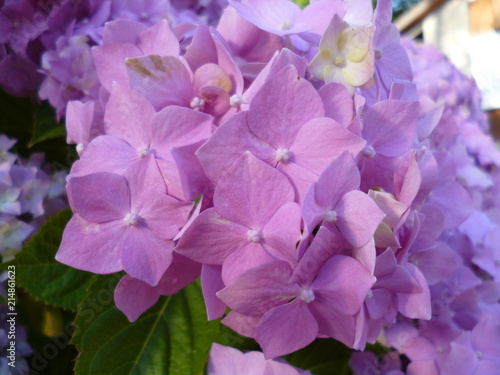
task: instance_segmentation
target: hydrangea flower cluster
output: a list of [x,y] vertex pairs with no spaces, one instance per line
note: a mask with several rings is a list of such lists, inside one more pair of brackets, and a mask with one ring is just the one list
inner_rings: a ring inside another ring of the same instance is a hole
[[175,1],[164,0],[141,2],[126,0],[88,0],[84,1],[62,0],[45,1],[27,0],[6,0],[0,6],[0,86],[12,95],[25,96],[40,88],[38,93],[41,99],[48,99],[57,110],[59,116],[63,117],[69,100],[89,100],[98,99],[100,84],[97,78],[90,47],[103,44],[103,29],[106,22],[114,20],[133,20],[149,26],[166,19],[172,27],[191,28],[190,24],[211,24],[219,18],[223,8],[227,4],[227,0],[201,1]]
[[[478,90],[473,81],[459,72],[446,57],[431,46],[420,46],[406,39],[404,43],[409,55],[421,104],[429,103],[430,113],[438,111],[440,118],[435,131],[441,127],[441,149],[446,149],[458,180],[467,190],[473,202],[471,215],[455,229],[445,231],[427,250],[415,252],[409,259],[422,270],[430,287],[432,312],[431,320],[414,322],[402,319],[385,331],[387,345],[395,348],[412,360],[407,369],[407,374],[494,374],[500,371],[500,267],[499,189],[499,153],[492,139],[485,132],[487,125],[485,115],[480,109]],[[459,204],[460,200],[454,200],[451,204]]]
[[30,236],[37,231],[40,225],[51,215],[66,207],[65,192],[65,181],[66,173],[61,172],[51,175],[44,170],[43,166],[44,158],[42,154],[33,154],[29,160],[23,160],[9,150],[15,145],[16,141],[8,138],[4,135],[0,135],[0,255],[4,262],[12,259],[15,253],[21,250],[23,242]]
[[385,341],[413,360],[408,371],[460,363],[461,352],[476,358],[470,373],[498,372],[499,274],[497,240],[499,231],[499,155],[485,129],[485,116],[467,106],[477,103],[473,92],[452,87],[472,84],[443,62],[454,78],[436,89],[423,85],[417,60],[410,60],[392,20],[391,1],[380,0],[374,11],[370,0],[316,0],[303,9],[286,0],[230,0],[216,27],[185,22],[174,27],[165,20],[148,23],[132,17],[107,23],[102,32],[102,42],[90,50],[99,95],[68,103],[66,111],[68,142],[75,144],[80,155],[68,178],[67,192],[74,215],[66,228],[56,259],[73,267],[100,274],[126,271],[115,292],[115,303],[133,322],[163,295],[173,294],[200,276],[209,319],[218,319],[242,335],[257,339],[267,360],[296,351],[319,337],[331,337],[359,351],[385,333]]

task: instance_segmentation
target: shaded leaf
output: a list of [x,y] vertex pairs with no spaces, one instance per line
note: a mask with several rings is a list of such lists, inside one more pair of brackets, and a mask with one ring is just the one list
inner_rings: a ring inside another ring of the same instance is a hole
[[30,147],[38,143],[46,140],[60,137],[64,137],[66,135],[65,126],[62,121],[57,121],[55,112],[54,108],[50,106],[47,102],[43,102],[36,110],[34,114],[34,131],[30,143]]
[[162,297],[156,305],[144,313],[137,321],[130,323],[122,313],[113,304],[113,291],[118,279],[115,275],[98,278],[90,287],[87,296],[81,304],[75,323],[76,330],[72,342],[77,345],[81,353],[77,361],[75,371],[76,375],[90,374],[95,375],[141,375],[148,374],[189,375],[202,374],[206,365],[211,344],[217,336],[219,321],[208,322],[206,315],[199,281],[189,285],[174,296]]
[[343,344],[333,339],[316,339],[313,343],[298,351],[284,357],[289,363],[302,369],[309,370],[312,374],[319,375],[328,375],[332,374],[341,375],[347,375],[351,374],[348,362],[353,351]]
[[71,268],[56,261],[55,256],[59,246],[64,228],[71,216],[71,210],[65,210],[54,216],[42,226],[39,233],[35,234],[11,264],[16,265],[16,279],[18,285],[37,298],[56,306],[71,310],[76,310],[80,301],[84,298],[87,288],[90,284],[93,274]]

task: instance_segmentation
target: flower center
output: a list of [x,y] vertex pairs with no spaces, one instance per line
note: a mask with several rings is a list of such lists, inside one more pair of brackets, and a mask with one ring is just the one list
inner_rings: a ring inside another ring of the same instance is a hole
[[141,157],[139,158],[143,158],[152,152],[148,146],[142,146],[137,149],[138,155]]
[[281,21],[280,26],[281,30],[283,30],[283,31],[291,29],[292,25],[290,21],[286,19]]
[[84,148],[83,144],[80,143],[76,146],[76,150],[79,156],[80,155],[83,153]]
[[324,220],[328,222],[333,222],[337,221],[337,214],[335,210],[327,210],[329,211],[325,211],[324,216]]
[[383,51],[384,50],[376,48],[378,49],[375,49],[375,57],[378,61],[379,60],[382,58],[383,54]]
[[345,61],[344,57],[340,55],[337,55],[334,60],[334,64],[339,67],[343,66]]
[[129,226],[134,226],[138,223],[140,216],[136,213],[129,212],[123,219],[125,224]]
[[190,107],[195,110],[198,111],[203,111],[205,107],[205,101],[202,99],[198,97],[194,97],[196,98],[193,98],[190,104]]
[[373,298],[373,291],[370,289],[367,294],[366,296],[366,300],[367,299]]
[[281,148],[277,149],[275,157],[276,161],[281,162],[286,162],[289,160],[290,154],[288,149],[286,148]]
[[312,289],[306,288],[302,288],[301,291],[300,295],[300,299],[307,303],[313,302],[315,299],[314,293]]
[[235,108],[239,108],[243,102],[242,96],[235,94],[230,97],[230,106]]
[[367,146],[363,149],[362,153],[366,158],[371,159],[377,154],[372,146]]
[[261,230],[256,229],[252,229],[247,232],[247,238],[249,242],[257,243],[261,242],[261,241],[263,237]]

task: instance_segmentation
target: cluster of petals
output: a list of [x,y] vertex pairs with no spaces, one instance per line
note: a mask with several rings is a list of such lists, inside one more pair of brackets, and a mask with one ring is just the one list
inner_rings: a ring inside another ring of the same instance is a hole
[[[39,36],[54,47],[43,58],[44,69],[55,73],[44,81],[41,92],[65,114],[69,143],[76,144],[79,157],[67,179],[67,194],[74,214],[65,231],[57,259],[73,267],[100,274],[126,271],[115,292],[115,303],[133,322],[162,296],[175,293],[200,276],[209,319],[218,319],[242,335],[256,338],[266,359],[294,352],[320,337],[331,337],[359,351],[385,333],[386,343],[406,354],[414,366],[451,366],[461,353],[477,355],[474,369],[495,368],[494,354],[480,349],[478,337],[500,323],[498,303],[500,272],[498,247],[500,194],[499,154],[485,128],[485,120],[471,84],[451,67],[436,89],[422,75],[434,69],[417,59],[416,47],[405,41],[406,50],[391,20],[391,1],[379,0],[375,11],[369,0],[316,0],[303,9],[286,0],[230,0],[216,27],[206,25],[224,2],[213,2],[202,15],[179,12],[176,3],[152,2],[146,12],[130,2],[119,2],[119,13],[105,1],[98,7],[86,9],[87,21],[73,19],[69,34],[56,36],[56,27],[40,32]],[[68,79],[82,79],[67,85],[83,92],[74,97],[56,95],[67,60],[81,75],[67,74]],[[411,341],[397,342],[401,335],[444,348],[433,356],[413,354]],[[422,327],[443,327],[442,336],[434,337],[441,331]],[[50,22],[64,22],[55,13]],[[443,294],[454,296],[441,302]]]
[[42,154],[33,154],[29,160],[24,160],[10,150],[16,144],[16,140],[0,135],[0,255],[5,262],[11,259],[22,247],[24,241],[37,231],[40,225],[51,215],[66,207],[64,186],[65,182],[65,173],[60,172],[50,176],[50,170],[44,167],[44,158]]
[[64,116],[68,102],[72,100],[94,100],[99,98],[99,91],[101,84],[97,78],[91,51],[91,47],[102,45],[105,37],[103,30],[106,22],[117,20],[129,20],[150,26],[162,20],[168,21],[172,27],[181,25],[181,29],[190,29],[188,25],[211,24],[217,21],[228,0],[198,1],[177,1],[162,0],[142,2],[127,0],[88,0],[75,2],[71,0],[53,1],[17,0],[6,0],[0,6],[0,86],[12,95],[26,96],[38,89],[38,94],[41,99],[48,99],[57,110],[59,117]]

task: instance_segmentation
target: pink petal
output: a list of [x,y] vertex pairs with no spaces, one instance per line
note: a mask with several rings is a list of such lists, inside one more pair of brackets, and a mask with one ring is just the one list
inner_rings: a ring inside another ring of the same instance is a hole
[[327,118],[318,118],[307,122],[298,132],[295,140],[290,149],[294,156],[294,162],[299,165],[316,173],[319,174],[336,158],[340,156],[344,151],[348,151],[355,158],[367,143],[364,140],[356,136],[331,119]]
[[457,181],[451,181],[445,184],[440,184],[433,190],[428,202],[428,204],[440,209],[444,217],[444,229],[451,229],[456,227],[466,220],[473,213],[473,206],[471,197],[468,191]]
[[276,150],[254,136],[248,128],[247,123],[248,112],[240,112],[225,123],[221,125],[209,139],[196,153],[209,177],[215,184],[220,178],[245,151],[249,151],[258,158],[272,165],[276,164],[275,157]]
[[195,71],[204,64],[210,63],[217,64],[218,62],[217,49],[213,38],[208,27],[209,26],[201,25],[196,28],[191,44],[187,48],[184,57],[193,71]]
[[333,119],[345,127],[353,120],[354,115],[354,111],[352,103],[352,97],[343,85],[336,83],[329,83],[320,88],[319,93],[322,99],[325,109],[325,116]]
[[198,93],[204,86],[215,86],[219,87],[228,93],[233,90],[232,83],[231,79],[227,76],[223,69],[217,64],[210,63],[201,66],[195,71],[193,79],[193,92]]
[[354,316],[349,316],[337,311],[339,310],[331,309],[332,305],[326,302],[325,297],[320,294],[317,294],[316,300],[310,304],[310,309],[318,324],[319,328],[319,334],[331,337],[341,342],[350,347],[354,345],[356,329],[356,322]]
[[222,323],[229,327],[239,334],[244,336],[249,337],[255,338],[257,335],[257,331],[259,323],[261,319],[261,315],[246,315],[238,313],[234,311],[230,311],[222,321]]
[[136,150],[127,142],[119,138],[113,136],[103,135],[93,139],[85,148],[80,160],[77,160],[74,164],[71,171],[73,175],[84,175],[97,172],[107,172],[123,174],[126,169],[139,160],[139,156]]
[[314,237],[311,244],[306,249],[294,271],[294,277],[303,284],[310,284],[322,266],[329,258],[338,254],[348,245],[338,231],[331,231],[325,227],[321,226]]
[[193,97],[190,74],[186,67],[178,58],[170,56],[161,57],[156,55],[152,55],[135,58],[126,59],[126,66],[131,88],[144,96],[153,106],[158,111],[169,105],[189,106],[190,102]]
[[136,279],[128,275],[125,275],[118,284],[114,292],[114,300],[117,308],[125,314],[130,322],[133,322],[138,319],[140,315],[146,311],[158,301],[160,294],[156,288],[138,279]]
[[244,354],[238,350],[234,348],[213,343],[210,351],[210,355],[208,364],[207,369],[208,375],[233,375],[238,374],[243,360]]
[[334,209],[338,213],[338,218],[335,224],[350,244],[356,247],[364,246],[373,236],[378,226],[382,221],[385,216],[372,199],[367,195],[356,189],[345,194]]
[[292,273],[290,266],[286,262],[280,261],[270,261],[249,270],[241,274],[221,291],[217,293],[218,297],[233,310],[243,314],[252,315],[261,315],[272,308],[287,303],[299,294],[299,287],[297,283],[287,283]]
[[[267,81],[252,100],[248,117],[249,128],[256,136],[266,141],[276,149],[283,147],[291,147],[300,128],[311,119],[324,116],[323,104],[320,97],[312,85],[307,80],[299,78],[295,67],[289,65]],[[306,111],[303,103],[308,103]]]
[[319,177],[315,189],[315,195],[318,203],[323,209],[330,209],[335,207],[343,196],[349,191],[359,189],[360,181],[360,173],[352,157],[348,152],[345,152],[338,156],[334,162],[326,167]]
[[[347,256],[337,255],[328,260],[321,269],[317,277],[313,282],[311,286],[315,293],[322,296],[327,304],[332,307],[335,311],[347,315],[354,315],[359,311],[364,300],[368,292],[376,280],[363,265],[356,260]],[[356,275],[355,279],[352,275]]]
[[92,48],[92,54],[98,77],[102,85],[110,92],[114,81],[125,86],[127,86],[129,81],[125,64],[125,59],[143,55],[139,48],[129,43],[117,42],[112,42],[101,46],[99,46]]
[[63,234],[61,245],[56,255],[56,260],[69,266],[91,272],[101,274],[108,274],[117,272],[123,269],[120,256],[121,249],[121,245],[123,241],[123,227],[122,223],[114,221],[102,224],[98,224],[87,222],[77,215],[74,215],[67,225]]
[[118,84],[113,84],[110,97],[106,107],[104,120],[106,133],[125,140],[135,148],[146,147],[150,145],[152,134],[151,124],[155,111],[149,102],[143,97],[131,90]]
[[103,223],[115,220],[122,220],[130,210],[130,193],[129,186],[126,179],[122,176],[113,173],[99,172],[80,177],[73,177],[69,179],[68,186],[72,207],[83,219],[92,222]]
[[180,290],[194,281],[200,276],[201,270],[201,264],[195,262],[176,253],[173,253],[173,257],[172,262],[160,281],[157,287],[161,295],[172,295],[180,291]]
[[246,237],[249,228],[232,222],[223,217],[216,209],[210,208],[200,214],[189,227],[181,238],[175,250],[180,254],[200,263],[216,265],[222,264],[225,258],[233,252],[246,246],[249,242]]
[[412,319],[422,319],[429,320],[432,315],[431,308],[430,293],[428,285],[422,273],[414,266],[410,263],[405,263],[404,266],[418,282],[422,288],[422,292],[418,293],[412,293],[408,294],[402,293],[398,293],[398,310],[405,316]]
[[318,176],[316,173],[293,162],[288,162],[286,163],[280,162],[276,169],[284,173],[289,179],[293,186],[294,191],[295,201],[300,204],[303,200],[306,192],[309,188],[313,182],[317,180]]
[[214,196],[214,205],[221,214],[229,220],[243,224],[252,229],[261,230],[283,204],[293,201],[294,196],[293,189],[287,178],[281,173],[267,164],[259,160],[248,151],[234,164],[218,182]]
[[377,152],[385,156],[396,157],[401,155],[410,149],[413,144],[416,134],[416,120],[418,116],[419,106],[417,102],[411,102],[392,100],[384,100],[373,105],[367,112],[364,119],[363,137]]
[[293,302],[273,308],[264,314],[258,329],[257,339],[264,353],[265,358],[267,359],[291,353],[306,346],[314,340],[318,333],[318,325],[315,319],[309,310],[307,304],[297,298]]
[[[284,0],[276,0],[272,1],[260,0],[250,0],[245,3],[237,1],[230,1],[230,6],[234,7],[242,17],[259,28],[274,34],[281,35],[294,34],[310,30],[312,27],[309,25],[294,27],[294,21],[297,15],[300,14],[300,8],[295,3]],[[282,21],[289,21],[291,26],[290,30],[282,28]]]
[[171,152],[177,166],[178,171],[185,198],[188,200],[194,200],[201,194],[212,187],[212,184],[209,180],[199,160],[195,154],[196,152],[205,141],[200,141],[194,144],[180,147],[172,147]]
[[178,41],[169,26],[167,20],[162,20],[153,26],[140,33],[137,39],[137,45],[145,55],[150,55],[171,56],[178,57],[180,49]]
[[230,285],[234,280],[247,271],[280,258],[274,258],[263,248],[261,244],[250,243],[242,248],[235,251],[227,256],[222,267],[222,278],[225,285]]
[[410,257],[412,263],[416,265],[423,274],[429,285],[433,285],[442,281],[453,273],[460,264],[460,259],[454,250],[444,243],[436,242],[432,247],[425,250],[414,253]]
[[145,227],[136,227],[128,228],[126,237],[123,242],[121,257],[124,270],[131,276],[141,280],[153,286],[156,286],[165,272],[172,262],[172,254],[173,242],[161,240]]
[[153,136],[151,146],[159,157],[169,152],[170,147],[177,147],[195,143],[209,138],[212,133],[212,119],[209,115],[186,108],[174,106],[169,106],[154,115],[152,122]]
[[118,20],[106,23],[104,28],[103,35],[103,44],[108,44],[112,42],[119,42],[130,43],[135,45],[138,35],[147,28],[144,24],[135,21],[124,19],[120,19]]
[[222,268],[221,266],[205,265],[202,266],[201,277],[202,288],[207,314],[208,320],[215,320],[221,318],[224,314],[227,307],[215,294],[225,287],[221,276]]
[[168,240],[172,240],[187,221],[191,210],[194,205],[190,202],[182,202],[161,192],[155,191],[143,191],[144,198],[141,203],[134,208],[140,216],[144,219],[147,226],[155,235],[162,239]]
[[301,222],[301,215],[300,206],[295,203],[286,203],[278,210],[262,230],[264,237],[264,242],[263,246],[270,255],[276,258],[286,260],[293,266],[296,262],[296,246],[301,236],[300,226]]
[[397,200],[405,204],[409,207],[413,202],[419,191],[421,183],[421,173],[413,151],[407,153],[398,160],[394,173],[394,190]]

